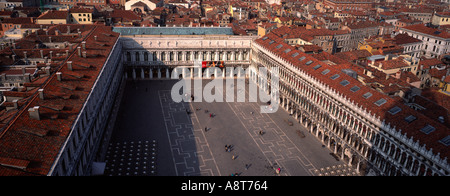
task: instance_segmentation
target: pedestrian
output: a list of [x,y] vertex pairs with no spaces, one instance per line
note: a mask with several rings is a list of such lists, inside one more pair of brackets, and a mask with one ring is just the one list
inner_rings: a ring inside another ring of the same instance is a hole
[[249,165],[247,164],[245,164],[245,170],[248,170]]
[[205,133],[207,131],[207,127],[205,127],[204,131],[205,129]]
[[236,160],[234,159],[236,158],[234,154],[232,157],[232,160]]
[[212,113],[209,114],[210,118],[212,117]]
[[228,145],[225,145],[225,152],[228,152]]

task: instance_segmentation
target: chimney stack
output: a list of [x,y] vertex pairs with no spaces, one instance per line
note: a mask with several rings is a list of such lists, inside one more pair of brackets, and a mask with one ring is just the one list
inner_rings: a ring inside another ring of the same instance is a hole
[[396,72],[395,78],[400,79],[401,75],[401,71],[397,71],[399,72]]
[[43,50],[40,50],[40,54],[42,59],[44,58],[44,55]]
[[82,42],[82,46],[83,50],[86,50],[86,41],[82,41],[81,44]]
[[47,75],[50,75],[50,71],[51,67],[50,68],[50,63],[45,64],[47,65],[44,69]]
[[95,35],[94,38],[95,41],[97,41],[97,35]]
[[53,51],[49,51],[49,58],[52,59],[52,55]]
[[24,55],[24,59],[27,59],[27,51],[25,51],[23,53]]
[[73,61],[68,61],[67,64],[68,70],[73,71],[72,62]]
[[31,118],[36,120],[40,120],[39,107],[40,106],[34,106],[33,108],[29,108],[28,110],[30,117]]
[[18,99],[16,99],[12,101],[15,109],[18,109]]
[[82,54],[83,58],[87,58],[87,56],[86,51],[83,51]]
[[71,28],[69,24],[67,27],[67,34],[70,34],[71,30]]
[[52,43],[52,37],[50,35],[49,40],[49,42]]
[[15,63],[16,58],[15,60],[16,55],[15,56],[13,53],[12,58]]
[[78,52],[78,56],[82,57],[81,56],[81,47],[78,46],[77,48]]
[[39,98],[42,100],[44,100],[44,89],[40,89],[38,90],[39,94]]
[[56,73],[57,79],[58,81],[62,81],[62,72],[58,72]]

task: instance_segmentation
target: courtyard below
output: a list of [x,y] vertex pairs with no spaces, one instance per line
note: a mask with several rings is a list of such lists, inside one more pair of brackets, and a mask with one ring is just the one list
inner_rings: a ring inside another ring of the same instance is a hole
[[[230,86],[234,91],[234,102],[226,102],[224,91],[214,91],[224,97],[224,102],[173,102],[171,95],[171,89],[178,80],[128,80],[125,88],[106,156],[106,164],[105,175],[145,175],[168,176],[227,176],[231,175],[254,176],[303,176],[326,175],[356,175],[353,170],[335,156],[316,138],[284,110],[280,107],[275,113],[260,113],[260,107],[271,107],[265,102],[248,102],[248,81],[244,89],[235,85]],[[236,94],[244,92],[246,96],[246,102],[237,102]],[[212,80],[201,80],[202,85],[194,88],[203,88]],[[227,85],[224,81],[223,88]]]

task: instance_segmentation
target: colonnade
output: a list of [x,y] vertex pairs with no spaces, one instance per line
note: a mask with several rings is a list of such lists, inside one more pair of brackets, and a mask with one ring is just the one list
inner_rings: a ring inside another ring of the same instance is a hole
[[[328,147],[335,155],[348,164],[356,167],[357,172],[361,172],[366,175],[370,169],[377,175],[440,175],[438,167],[411,148],[402,144],[397,138],[393,137],[385,132],[379,127],[361,115],[361,111],[357,111],[342,104],[334,93],[322,89],[318,89],[310,79],[302,77],[297,74],[288,66],[291,66],[281,60],[277,60],[275,56],[267,55],[271,51],[260,51],[264,48],[257,47],[252,52],[252,58],[250,78],[265,89],[277,88],[280,95],[278,99],[280,107],[284,109],[300,123],[307,128],[309,132],[322,142],[324,146]],[[266,67],[269,72],[271,67],[279,67],[279,83],[278,87],[270,87],[271,83],[269,81],[261,83],[261,80],[271,80],[256,71],[259,67]]]
[[151,64],[155,62],[179,62],[192,61],[195,59],[199,59],[205,61],[248,61],[250,57],[250,51],[247,49],[229,49],[223,50],[219,49],[213,50],[206,50],[192,49],[190,50],[133,50],[124,52],[124,58],[126,63]]

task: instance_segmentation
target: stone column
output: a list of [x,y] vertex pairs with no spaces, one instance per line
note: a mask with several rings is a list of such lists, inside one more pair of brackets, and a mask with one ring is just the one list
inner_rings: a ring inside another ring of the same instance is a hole
[[152,79],[153,79],[153,71],[151,67],[149,70],[149,78]]
[[142,67],[141,70],[141,79],[144,79],[145,75],[144,73],[144,69]]
[[166,69],[166,79],[169,79],[170,77],[169,69],[167,67]]
[[136,78],[136,72],[134,68],[132,68],[132,77],[134,81]]
[[161,70],[162,69],[158,68],[158,79],[161,79],[162,74],[161,76]]

